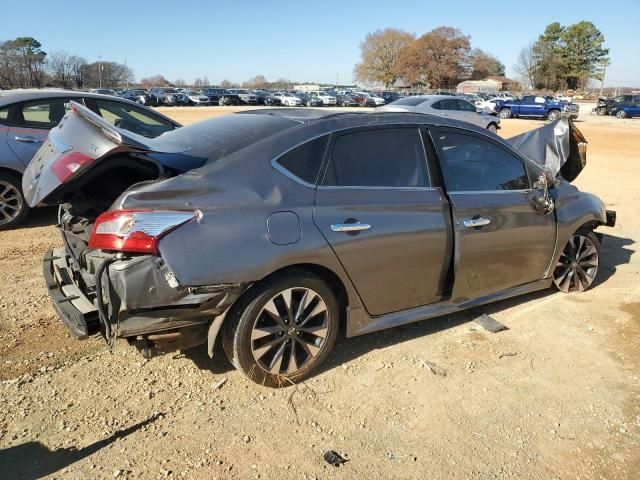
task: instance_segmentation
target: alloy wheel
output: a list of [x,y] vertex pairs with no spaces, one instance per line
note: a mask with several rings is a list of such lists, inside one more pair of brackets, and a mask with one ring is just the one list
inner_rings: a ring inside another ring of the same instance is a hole
[[285,290],[277,294],[268,301],[257,316],[251,332],[251,352],[256,363],[265,371],[275,375],[283,374],[290,375],[303,368],[319,354],[323,347],[329,331],[329,312],[326,303],[316,291],[303,287],[293,287]]
[[589,288],[595,279],[599,263],[598,250],[592,241],[586,236],[579,234],[574,234],[565,247],[558,261],[553,275],[553,279],[558,289],[566,293],[573,292],[581,292]]
[[21,194],[17,187],[8,182],[0,180],[0,225],[5,225],[14,221],[20,214],[23,208],[23,199]]

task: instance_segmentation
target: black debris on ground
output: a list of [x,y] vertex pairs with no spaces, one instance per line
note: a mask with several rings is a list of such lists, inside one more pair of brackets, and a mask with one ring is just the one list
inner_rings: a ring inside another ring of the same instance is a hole
[[332,450],[329,450],[324,453],[323,457],[325,461],[329,464],[333,466],[338,467],[342,465],[348,461],[348,460],[344,458],[336,452]]
[[483,314],[473,320],[481,326],[486,330],[492,333],[496,333],[509,328],[497,321],[489,315]]

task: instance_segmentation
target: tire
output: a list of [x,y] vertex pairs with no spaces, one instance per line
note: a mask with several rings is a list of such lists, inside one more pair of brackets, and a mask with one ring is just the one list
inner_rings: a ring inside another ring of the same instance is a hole
[[512,114],[511,110],[508,108],[503,108],[505,109],[501,109],[499,113],[499,117],[502,119],[507,119],[511,118]]
[[616,115],[617,118],[622,119],[626,118],[627,117],[627,113],[623,110],[618,110],[615,115]]
[[557,110],[550,110],[547,115],[547,119],[550,121],[554,121],[558,120],[561,116],[561,112]]
[[493,133],[496,134],[498,129],[496,124],[495,123],[491,123],[487,126],[487,130],[488,130]]
[[[270,387],[285,387],[306,379],[328,357],[337,336],[339,319],[339,306],[334,293],[319,276],[302,269],[292,269],[275,275],[252,287],[233,307],[223,326],[223,347],[231,363],[253,382]],[[295,326],[288,317],[292,314],[297,319]],[[304,300],[306,307],[301,312],[299,308]]]
[[0,172],[0,231],[9,229],[17,226],[24,221],[30,209],[23,196],[20,177],[9,174]]
[[595,280],[598,271],[601,246],[597,237],[593,231],[589,229],[580,229],[572,235],[563,250],[557,263],[553,273],[553,281],[557,289],[565,293],[581,292],[590,288]]

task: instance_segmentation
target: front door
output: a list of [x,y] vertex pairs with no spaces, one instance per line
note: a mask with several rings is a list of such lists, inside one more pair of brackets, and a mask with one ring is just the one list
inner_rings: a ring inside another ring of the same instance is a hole
[[10,148],[26,167],[47,137],[50,129],[58,125],[66,113],[70,100],[63,98],[54,98],[31,101],[13,105],[9,112],[9,122],[8,143]]
[[556,235],[555,214],[542,214],[534,207],[533,198],[541,193],[531,187],[532,167],[527,165],[516,153],[485,136],[471,132],[452,128],[438,128],[430,130],[436,147],[447,192],[452,205],[455,239],[454,285],[451,300],[457,303],[542,279],[554,252]]
[[317,189],[313,220],[336,254],[356,288],[369,314],[378,315],[402,310],[439,301],[445,291],[452,244],[449,204],[442,190],[432,186],[423,141],[423,134],[417,126],[405,127],[391,127],[350,131],[336,137],[329,152],[326,170]]

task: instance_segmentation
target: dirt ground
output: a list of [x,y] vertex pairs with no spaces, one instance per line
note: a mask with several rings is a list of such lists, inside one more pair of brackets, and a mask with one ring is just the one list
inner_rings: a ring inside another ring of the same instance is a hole
[[[640,257],[636,252],[640,238],[640,121],[589,116],[589,105],[583,105],[580,127],[590,143],[588,165],[575,184],[598,195],[619,214],[616,228],[601,230],[605,234],[599,279],[594,288],[583,294],[567,295],[551,291],[536,293],[467,312],[340,342],[322,371],[302,385],[281,390],[261,389],[233,370],[220,352],[210,361],[202,348],[146,361],[122,342],[112,355],[101,342],[72,340],[60,325],[46,295],[40,267],[44,250],[61,243],[54,228],[55,210],[35,211],[24,228],[0,234],[0,479],[41,478],[344,479],[640,479]],[[219,107],[169,108],[164,112],[185,124],[231,110]],[[492,335],[470,320],[484,312],[508,326],[508,330]],[[538,126],[543,122],[513,119],[504,121],[500,134],[507,137]],[[349,460],[340,467],[329,466],[321,457],[330,448]]]

